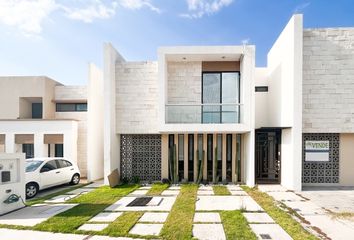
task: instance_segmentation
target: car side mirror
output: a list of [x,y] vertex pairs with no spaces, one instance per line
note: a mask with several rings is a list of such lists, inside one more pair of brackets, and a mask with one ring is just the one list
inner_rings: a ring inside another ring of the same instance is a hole
[[46,168],[42,168],[40,171],[40,173],[47,172],[51,170],[47,168]]

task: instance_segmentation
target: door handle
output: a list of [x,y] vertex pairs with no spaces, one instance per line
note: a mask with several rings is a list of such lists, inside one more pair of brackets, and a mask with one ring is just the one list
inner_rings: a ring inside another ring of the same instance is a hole
[[60,171],[57,171],[56,174],[60,173]]
[[74,168],[69,169],[72,170],[74,170]]

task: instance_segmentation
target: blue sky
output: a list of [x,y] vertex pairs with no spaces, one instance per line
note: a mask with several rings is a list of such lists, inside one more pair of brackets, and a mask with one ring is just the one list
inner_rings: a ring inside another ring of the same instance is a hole
[[128,60],[156,60],[156,51],[159,46],[178,45],[238,45],[244,42],[256,45],[256,66],[266,66],[266,54],[290,18],[294,13],[304,13],[304,27],[354,27],[354,0],[237,0],[116,0],[112,1],[104,0],[0,0],[0,75],[45,75],[55,79],[65,84],[80,85],[87,83],[88,62],[93,62],[102,68],[102,47],[104,42],[111,42],[120,53]]

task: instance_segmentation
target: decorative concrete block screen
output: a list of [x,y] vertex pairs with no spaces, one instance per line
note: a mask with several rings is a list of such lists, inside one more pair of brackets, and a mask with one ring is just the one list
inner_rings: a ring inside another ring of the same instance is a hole
[[[324,184],[339,183],[339,133],[303,133],[303,175],[302,180],[304,184]],[[306,141],[329,141],[329,156],[328,161],[305,161],[306,156],[305,147]]]
[[161,135],[153,135],[131,134],[121,134],[121,144],[120,149],[121,153],[121,178],[124,179],[132,180],[133,178],[137,178],[141,181],[157,181],[161,180]]

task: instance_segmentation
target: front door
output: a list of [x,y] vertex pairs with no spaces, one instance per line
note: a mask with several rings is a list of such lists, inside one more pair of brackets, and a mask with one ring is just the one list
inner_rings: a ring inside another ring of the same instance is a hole
[[256,183],[280,183],[280,179],[281,151],[280,153],[281,147],[281,129],[273,129],[271,130],[256,130],[255,149],[255,153],[256,167],[255,171],[256,177]]

